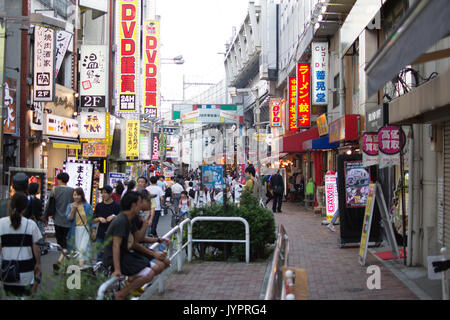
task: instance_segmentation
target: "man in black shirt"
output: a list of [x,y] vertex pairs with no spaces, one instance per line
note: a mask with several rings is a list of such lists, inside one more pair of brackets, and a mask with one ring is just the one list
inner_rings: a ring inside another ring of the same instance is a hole
[[[104,243],[106,231],[108,228],[111,222],[120,212],[120,205],[113,201],[112,194],[113,189],[110,185],[105,185],[101,191],[103,201],[97,204],[95,208],[94,215],[94,222],[99,224],[97,229],[96,240],[97,243]],[[103,259],[103,249],[100,248],[98,253],[97,260],[100,261]]]
[[127,192],[123,197],[120,204],[122,211],[111,223],[106,233],[105,240],[107,244],[105,248],[104,257],[103,261],[105,266],[110,266],[114,269],[112,276],[120,277],[127,274],[129,283],[119,291],[115,292],[115,296],[116,300],[123,300],[133,291],[141,287],[152,280],[156,273],[150,266],[150,261],[144,256],[134,253],[135,243],[132,231],[132,219],[139,214],[142,200],[136,192]]
[[273,202],[272,209],[273,213],[277,213],[275,212],[281,213],[282,199],[284,191],[284,182],[279,170],[278,170],[276,174],[272,175],[272,177],[270,180],[270,185],[273,191],[274,196],[273,198]]

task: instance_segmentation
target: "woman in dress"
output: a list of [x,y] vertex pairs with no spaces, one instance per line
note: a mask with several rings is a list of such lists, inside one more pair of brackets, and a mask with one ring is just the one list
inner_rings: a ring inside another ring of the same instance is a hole
[[93,210],[91,205],[86,201],[83,189],[81,188],[76,188],[73,193],[73,197],[74,201],[67,206],[66,215],[68,219],[72,223],[69,241],[69,243],[73,240],[76,249],[80,254],[79,264],[82,265],[89,259],[90,243],[91,225],[93,217]]

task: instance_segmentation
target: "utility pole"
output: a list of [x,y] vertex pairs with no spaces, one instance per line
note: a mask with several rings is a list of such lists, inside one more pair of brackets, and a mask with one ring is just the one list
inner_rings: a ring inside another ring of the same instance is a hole
[[261,187],[259,184],[261,183],[261,170],[259,146],[260,142],[259,133],[260,135],[260,104],[259,100],[258,89],[255,89],[255,101],[256,105],[254,111],[256,124],[255,122],[256,127],[257,147],[257,166],[259,174],[258,185],[259,185],[258,189],[258,202],[260,198],[261,200]]

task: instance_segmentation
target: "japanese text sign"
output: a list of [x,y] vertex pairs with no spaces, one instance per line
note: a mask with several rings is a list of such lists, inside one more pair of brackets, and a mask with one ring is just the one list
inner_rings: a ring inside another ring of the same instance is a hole
[[83,143],[82,152],[82,156],[85,157],[92,157],[103,158],[107,157],[107,144],[105,143]]
[[74,189],[80,187],[83,189],[86,199],[89,203],[91,198],[93,171],[93,163],[73,162],[65,162],[65,171],[69,176],[69,180],[67,186],[74,188]]
[[399,153],[405,142],[405,138],[403,133],[399,127],[395,126],[385,126],[378,131],[378,143],[379,149],[382,153],[386,154],[391,155]]
[[80,112],[79,133],[81,139],[106,139],[106,113],[98,112]]
[[140,26],[140,0],[117,0],[118,15],[117,20],[118,39],[117,70],[118,110],[119,113],[139,113],[137,97],[138,95],[139,62],[138,56],[140,43],[138,36],[140,35],[139,24]]
[[310,127],[311,121],[310,122],[311,110],[310,83],[310,64],[304,63],[299,63],[297,66],[297,83],[298,87],[297,102],[298,107],[297,110],[297,126],[300,128],[305,128]]
[[337,175],[336,173],[332,171],[328,171],[325,176],[325,186],[326,202],[326,206],[327,220],[330,221],[338,209],[338,203],[337,180]]
[[64,30],[57,30],[56,33],[56,47],[55,62],[56,66],[55,71],[55,76],[56,78],[58,74],[65,55],[69,45],[72,38],[72,33],[68,32]]
[[152,137],[151,142],[151,160],[159,160],[159,134],[157,134],[153,133],[151,137]]
[[138,158],[139,154],[139,120],[127,120],[126,123],[126,157],[129,158]]
[[79,132],[79,125],[77,120],[70,118],[63,117],[49,114],[45,114],[45,121],[44,134],[52,136],[56,136],[68,138],[78,138]]
[[296,77],[289,77],[288,84],[288,106],[287,111],[288,115],[287,124],[289,131],[299,131],[297,124],[297,120],[296,99],[297,85],[297,81]]
[[150,144],[151,137],[149,131],[144,130],[140,130],[139,147],[139,159],[142,160],[151,160],[150,151]]
[[281,116],[281,109],[282,111],[281,104],[281,99],[270,99],[270,126],[273,127],[280,127],[282,123]]
[[107,71],[107,46],[95,45],[83,45],[81,48],[81,60],[82,58],[80,69],[80,103],[82,108],[106,108],[106,98],[108,74]]
[[378,155],[379,151],[378,142],[378,134],[375,132],[365,132],[362,137],[361,140],[362,149],[363,153],[363,164],[366,168],[367,167],[378,164]]
[[313,88],[312,90],[313,94],[312,104],[317,105],[324,105],[328,104],[328,62],[329,58],[328,49],[328,42],[312,42],[312,82]]
[[145,21],[143,28],[143,46],[144,76],[141,78],[144,80],[143,87],[143,113],[148,115],[152,118],[158,117],[159,83],[158,77],[159,69],[159,22],[154,20],[149,21]]
[[17,134],[18,128],[17,124],[16,101],[16,96],[17,80],[9,78],[5,78],[4,87],[4,106],[7,111],[6,117],[3,121],[3,133],[6,134],[13,134],[13,135]]
[[55,58],[55,30],[37,25],[35,27],[34,63],[34,102],[47,101],[53,101],[55,88],[54,74],[55,74],[54,66]]

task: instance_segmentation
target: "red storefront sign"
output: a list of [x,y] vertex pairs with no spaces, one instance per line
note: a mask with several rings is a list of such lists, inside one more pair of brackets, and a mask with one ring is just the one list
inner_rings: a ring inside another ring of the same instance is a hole
[[306,128],[310,127],[311,108],[310,83],[310,64],[306,63],[299,63],[297,67],[297,75],[298,99],[297,118],[298,122],[297,124],[298,128]]
[[289,77],[288,80],[288,113],[288,123],[287,128],[288,126],[289,131],[299,131],[299,129],[297,123],[296,101],[297,85],[297,81],[296,77]]
[[158,117],[158,83],[159,61],[159,23],[155,20],[145,21],[144,28],[144,46],[143,44],[144,50],[143,56],[144,64],[144,95],[143,99],[144,107],[144,113],[149,114],[152,119]]
[[345,115],[333,121],[329,125],[329,141],[330,143],[343,141],[348,140],[358,140],[360,135],[359,133],[360,123],[359,125],[360,119],[360,115],[348,114],[350,115]]

